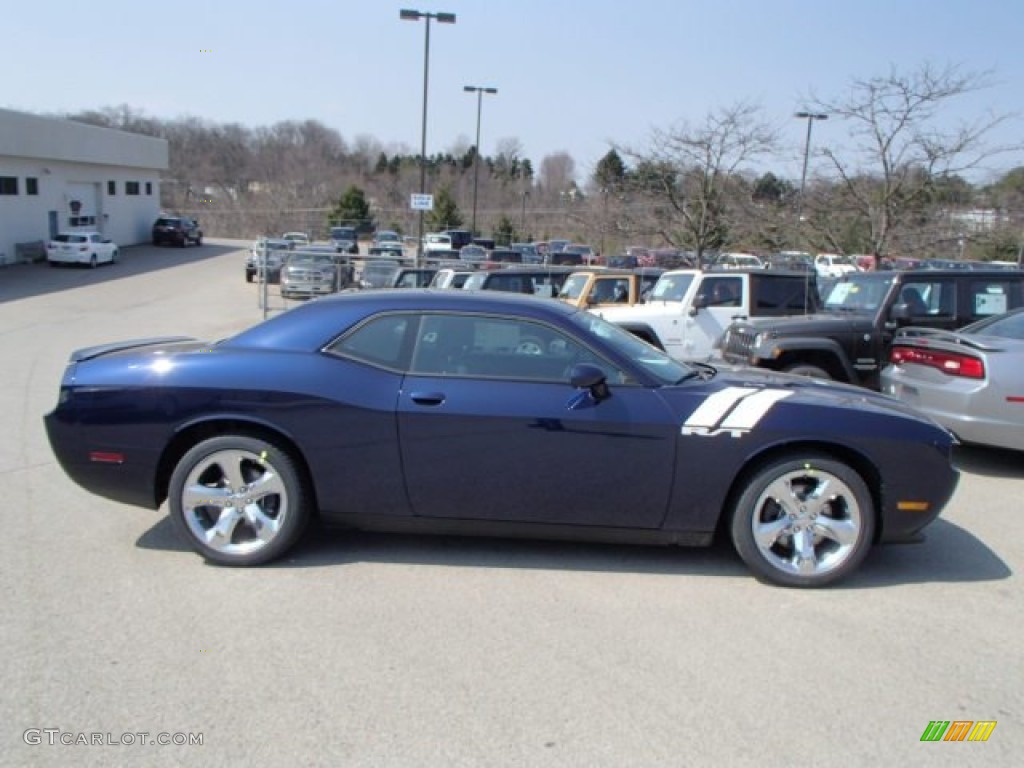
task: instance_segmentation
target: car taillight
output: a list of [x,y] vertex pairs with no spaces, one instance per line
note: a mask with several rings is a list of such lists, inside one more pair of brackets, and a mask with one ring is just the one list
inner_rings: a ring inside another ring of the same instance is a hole
[[935,368],[949,375],[977,379],[983,379],[985,375],[985,368],[982,360],[968,355],[914,347],[894,346],[891,351],[890,360],[893,364],[917,364]]

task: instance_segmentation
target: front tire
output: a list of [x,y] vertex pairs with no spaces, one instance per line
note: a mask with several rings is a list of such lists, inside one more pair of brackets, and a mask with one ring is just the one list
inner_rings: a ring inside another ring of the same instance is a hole
[[281,556],[298,540],[310,516],[309,503],[310,495],[292,457],[273,443],[246,436],[224,436],[206,440],[196,445],[181,458],[172,474],[169,490],[169,514],[179,532],[191,547],[210,562],[230,566],[252,566],[269,562]]
[[809,364],[798,363],[789,366],[783,369],[783,372],[790,374],[822,379],[829,380],[833,378],[827,371],[820,367]]
[[876,516],[873,499],[863,478],[847,464],[817,453],[778,459],[762,467],[753,475],[732,511],[731,524],[732,541],[739,555],[758,579],[781,586],[806,588],[824,586],[846,577],[856,569],[867,554],[873,540]]
[[98,257],[94,252],[91,256],[89,263],[90,268],[95,269],[98,265]]

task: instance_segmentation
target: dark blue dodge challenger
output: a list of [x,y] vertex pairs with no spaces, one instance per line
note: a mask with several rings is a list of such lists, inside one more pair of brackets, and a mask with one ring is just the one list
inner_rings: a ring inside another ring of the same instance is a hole
[[480,292],[404,290],[355,293],[317,300],[213,345],[185,338],[146,339],[74,351],[62,381],[58,406],[45,419],[51,446],[67,474],[85,489],[120,502],[157,509],[167,499],[171,518],[190,545],[208,560],[225,565],[256,565],[277,558],[293,546],[310,517],[363,529],[707,546],[718,531],[730,536],[740,556],[758,578],[786,586],[813,587],[832,582],[854,571],[873,543],[912,539],[938,515],[956,486],[951,433],[892,399],[857,388],[767,372],[726,372],[701,364],[684,365],[591,313],[545,299]]

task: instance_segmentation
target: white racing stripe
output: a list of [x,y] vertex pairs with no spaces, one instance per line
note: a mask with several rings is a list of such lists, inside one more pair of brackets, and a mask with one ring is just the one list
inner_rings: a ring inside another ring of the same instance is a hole
[[775,403],[792,395],[792,390],[778,390],[741,387],[729,387],[707,397],[701,405],[693,412],[683,425],[684,433],[699,434],[713,434],[706,431],[712,429],[733,431],[733,437],[750,430],[762,419]]
[[719,426],[728,429],[752,429],[775,403],[792,395],[792,391],[786,390],[763,390],[743,399],[738,404]]
[[740,387],[729,387],[709,396],[690,416],[683,426],[694,427],[715,427],[724,416],[743,398],[759,391],[755,389]]

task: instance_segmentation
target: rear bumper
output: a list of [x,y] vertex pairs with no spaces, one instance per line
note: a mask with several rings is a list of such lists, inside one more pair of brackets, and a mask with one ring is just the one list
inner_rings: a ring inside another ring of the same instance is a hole
[[86,264],[90,263],[92,256],[92,252],[73,252],[69,253],[57,251],[48,251],[47,256],[47,261],[53,263],[76,264]]
[[[159,506],[155,497],[155,478],[159,453],[153,449],[137,446],[126,450],[125,446],[103,444],[85,440],[83,427],[70,421],[57,410],[44,416],[44,423],[51,447],[59,464],[72,481],[89,492],[121,503],[153,509]],[[111,457],[117,454],[125,456],[122,462],[111,461]]]

